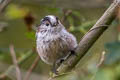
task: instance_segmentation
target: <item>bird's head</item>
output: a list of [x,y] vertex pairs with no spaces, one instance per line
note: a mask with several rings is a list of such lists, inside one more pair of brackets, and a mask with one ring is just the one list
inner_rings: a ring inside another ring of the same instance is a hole
[[53,32],[60,31],[63,26],[60,22],[60,20],[58,19],[59,18],[53,15],[47,15],[49,16],[45,16],[40,22],[40,25],[38,27],[39,31],[44,30]]

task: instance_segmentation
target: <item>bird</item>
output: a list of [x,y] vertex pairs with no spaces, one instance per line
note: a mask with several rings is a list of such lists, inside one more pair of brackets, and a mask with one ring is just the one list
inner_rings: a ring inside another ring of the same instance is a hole
[[40,24],[37,26],[36,37],[36,45],[37,51],[42,61],[46,63],[46,64],[53,65],[57,63],[59,63],[64,59],[67,57],[70,52],[74,52],[74,51],[78,44],[77,43],[76,37],[72,34],[67,31],[58,18],[59,17],[57,17],[53,15],[49,15],[45,16],[42,20],[41,18]]

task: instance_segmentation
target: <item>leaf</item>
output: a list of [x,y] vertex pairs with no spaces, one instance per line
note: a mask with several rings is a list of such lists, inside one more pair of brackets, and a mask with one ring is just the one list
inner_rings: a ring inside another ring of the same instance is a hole
[[97,73],[94,80],[116,80],[114,78],[114,74],[112,70],[110,69],[100,69]]
[[28,9],[24,8],[21,8],[14,4],[12,4],[8,6],[7,9],[6,13],[6,17],[10,19],[15,19],[22,18],[28,13]]
[[68,16],[68,20],[70,24],[70,26],[74,26],[74,21],[72,17],[70,16]]
[[82,24],[81,27],[82,28],[83,28],[88,31],[96,22],[96,20],[91,20],[93,21],[88,21]]
[[28,32],[24,35],[28,36],[26,37],[33,40],[35,40],[35,32]]
[[105,62],[103,63],[108,64],[112,64],[118,61],[119,59],[120,61],[120,42],[113,42],[111,43],[107,43],[105,46],[105,47],[108,51],[108,53],[106,55]]

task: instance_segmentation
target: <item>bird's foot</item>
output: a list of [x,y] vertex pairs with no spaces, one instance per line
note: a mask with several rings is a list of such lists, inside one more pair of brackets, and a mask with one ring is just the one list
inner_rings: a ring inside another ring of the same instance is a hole
[[70,52],[69,56],[73,55],[78,56],[75,52],[76,51],[71,50],[71,54]]

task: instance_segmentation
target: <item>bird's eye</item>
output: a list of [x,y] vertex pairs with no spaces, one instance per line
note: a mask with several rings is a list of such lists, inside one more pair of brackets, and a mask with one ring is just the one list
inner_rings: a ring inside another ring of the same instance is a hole
[[49,23],[46,23],[46,26],[49,26]]
[[45,21],[45,25],[48,26],[51,24],[47,21]]

